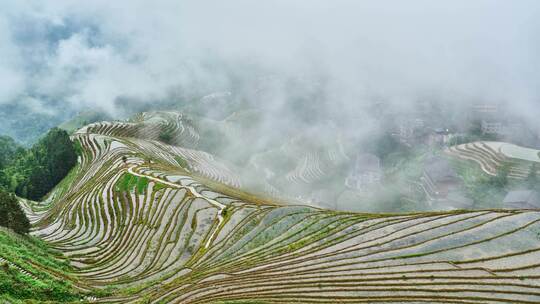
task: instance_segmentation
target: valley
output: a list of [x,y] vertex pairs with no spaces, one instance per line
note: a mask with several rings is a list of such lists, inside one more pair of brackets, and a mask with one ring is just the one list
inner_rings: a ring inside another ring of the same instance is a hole
[[7,0],[0,11],[0,304],[540,304],[540,1],[470,0],[408,1],[352,0],[193,1],[177,0],[52,0]]
[[[134,121],[93,123],[74,133],[71,139],[81,144],[83,152],[72,176],[57,186],[44,202],[20,201],[33,225],[31,234],[43,240],[53,249],[64,256],[60,259],[72,266],[62,271],[75,292],[84,302],[111,303],[323,303],[337,300],[344,303],[537,303],[540,299],[539,287],[540,227],[540,212],[533,210],[457,210],[453,211],[393,214],[355,213],[329,210],[282,201],[261,198],[234,187],[236,179],[228,173],[227,164],[205,152],[159,142],[159,130],[165,125],[177,130],[175,142],[188,142],[194,138],[179,113],[145,113]],[[57,270],[40,269],[31,272],[39,282],[42,273],[53,276]]]

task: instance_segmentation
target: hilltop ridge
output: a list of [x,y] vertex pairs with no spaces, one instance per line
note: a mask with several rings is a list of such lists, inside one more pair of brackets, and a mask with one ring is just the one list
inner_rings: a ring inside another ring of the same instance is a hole
[[[397,214],[376,214],[339,212],[260,198],[241,190],[242,181],[235,173],[233,165],[197,148],[199,136],[190,120],[177,111],[143,113],[128,121],[92,123],[75,132],[71,139],[81,144],[83,151],[73,172],[42,202],[21,201],[34,227],[32,233],[63,254],[66,262],[70,263],[69,278],[88,302],[113,303],[249,303],[326,303],[333,301],[348,303],[538,303],[540,299],[540,245],[540,212],[533,210],[490,210]],[[164,142],[163,133],[173,134]]]

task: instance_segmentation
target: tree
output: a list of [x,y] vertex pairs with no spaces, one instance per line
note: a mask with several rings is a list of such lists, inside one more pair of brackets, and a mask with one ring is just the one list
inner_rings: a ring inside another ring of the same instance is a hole
[[472,121],[468,131],[468,133],[474,136],[478,137],[482,137],[483,133],[482,128],[482,121],[478,119],[474,119],[476,120]]
[[508,177],[510,169],[510,166],[507,162],[500,167],[498,168],[496,176],[490,178],[489,183],[494,186],[498,188],[504,188],[508,183]]
[[24,212],[21,207],[16,196],[11,193],[5,192],[7,191],[0,190],[0,226],[2,226],[13,230],[17,233],[21,234],[25,234],[29,232],[30,228],[30,223]]
[[11,137],[5,136],[0,136],[0,168],[3,168],[9,165],[13,160],[21,148],[18,145]]
[[159,140],[165,143],[170,144],[173,138],[173,131],[169,129],[166,129],[162,128],[159,135]]
[[3,170],[4,174],[0,176],[0,182],[3,182],[3,187],[15,192],[19,196],[34,200],[39,200],[57,185],[77,163],[77,155],[75,146],[71,141],[67,132],[57,128],[53,128],[37,143],[31,149],[24,151],[19,151],[16,158]]
[[396,140],[392,135],[388,133],[385,133],[379,136],[366,147],[368,152],[372,153],[379,157],[382,161],[384,163],[388,164],[392,163],[392,159],[396,159],[396,156],[402,157],[407,157],[410,152],[408,147]]

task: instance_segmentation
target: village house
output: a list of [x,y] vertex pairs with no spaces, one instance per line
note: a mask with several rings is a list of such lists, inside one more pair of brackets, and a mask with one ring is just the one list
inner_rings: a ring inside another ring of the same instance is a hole
[[505,131],[505,124],[503,124],[503,122],[496,120],[482,120],[481,123],[481,128],[482,134],[486,134],[501,135],[506,132]]
[[359,153],[356,157],[354,165],[345,181],[345,185],[349,188],[362,192],[366,191],[373,187],[373,186],[380,185],[382,179],[383,173],[380,160],[378,157],[372,154],[365,153],[363,154]]
[[450,129],[446,128],[435,128],[430,134],[428,140],[428,145],[431,146],[438,146],[440,147],[446,145],[449,141],[452,136]]

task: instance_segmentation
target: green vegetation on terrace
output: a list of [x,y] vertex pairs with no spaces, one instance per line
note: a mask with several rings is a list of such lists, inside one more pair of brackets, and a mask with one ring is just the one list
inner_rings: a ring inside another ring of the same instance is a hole
[[115,186],[116,191],[121,192],[126,192],[135,190],[138,194],[142,195],[147,188],[149,181],[149,179],[145,177],[139,177],[128,173],[124,173],[120,179],[117,182]]
[[60,260],[60,254],[49,249],[45,243],[34,237],[19,236],[6,229],[0,229],[0,302],[15,303],[41,303],[48,302],[53,303],[78,301],[81,297],[74,289],[70,282],[74,279],[64,274],[72,271],[66,260]]
[[164,124],[161,128],[161,130],[159,136],[160,141],[161,141],[165,143],[170,144],[174,137],[174,130],[170,129],[167,129],[167,126],[165,125]]
[[249,301],[240,300],[236,301],[223,301],[217,302],[214,304],[265,304],[268,302],[258,301]]
[[[141,178],[125,172],[126,166],[112,166],[121,154],[108,149],[110,142],[99,141],[87,149],[90,154],[95,146],[102,151],[99,157],[90,157],[74,172],[63,180],[67,182],[85,177],[85,185],[58,198],[60,208],[53,208],[47,215],[57,221],[39,220],[35,232],[47,236],[52,244],[68,251],[80,275],[73,284],[83,286],[100,302],[252,304],[327,301],[336,294],[336,300],[385,302],[389,297],[435,303],[450,295],[458,301],[475,301],[468,294],[483,294],[487,302],[502,302],[510,298],[529,304],[539,298],[532,288],[538,285],[537,279],[512,271],[536,267],[531,256],[538,238],[540,214],[530,211],[467,212],[462,210],[440,213],[420,213],[416,215],[366,214],[335,212],[296,206],[278,207],[224,184],[191,174],[172,160],[176,156],[162,145],[144,145],[143,139],[130,145],[127,138],[117,138],[132,151],[119,150],[142,159],[149,178]],[[194,191],[171,191],[171,195],[156,193],[164,184],[148,187],[150,176],[177,177]],[[400,165],[401,172],[394,172],[396,181],[417,177],[422,171],[423,152],[411,150],[408,163],[415,168]],[[20,265],[39,278],[48,272],[60,278],[61,274],[50,269],[61,269],[63,273],[73,273],[54,258],[55,252],[50,252],[56,265],[42,267],[32,265]],[[485,266],[497,276],[479,270],[479,276],[471,277],[471,265],[461,268],[451,266],[456,263],[470,263],[472,258],[494,262]],[[144,203],[134,208],[128,195],[110,195],[111,178],[118,178],[113,186],[116,191],[142,193]],[[227,206],[220,216],[214,201]],[[366,296],[366,281],[377,294]],[[428,296],[417,296],[421,283]],[[503,254],[509,263],[499,263]],[[77,299],[77,294],[69,291],[67,295]],[[511,284],[519,279],[524,279],[520,284]],[[69,277],[63,277],[66,282],[74,281]],[[62,190],[54,190],[55,197]]]
[[528,176],[524,179],[513,179],[508,177],[510,171],[510,167],[508,163],[503,164],[497,171],[497,176],[492,176],[485,173],[476,162],[460,160],[454,160],[453,163],[458,173],[463,180],[467,192],[467,196],[474,200],[474,209],[483,209],[502,208],[502,202],[508,191],[528,189],[540,191],[540,180],[537,174],[537,166],[533,165]]
[[175,156],[174,158],[175,160],[182,168],[187,169],[189,170],[190,168],[189,163],[183,158],[179,156]]
[[[77,156],[76,147],[71,141],[66,131],[57,128],[53,128],[37,143],[31,148],[27,150],[18,149],[14,156],[7,159],[0,173],[0,186],[5,189],[14,192],[19,196],[33,200],[39,200],[55,187],[68,173],[77,164]],[[0,145],[2,150],[9,150],[9,148]],[[11,143],[7,140],[7,144]]]

